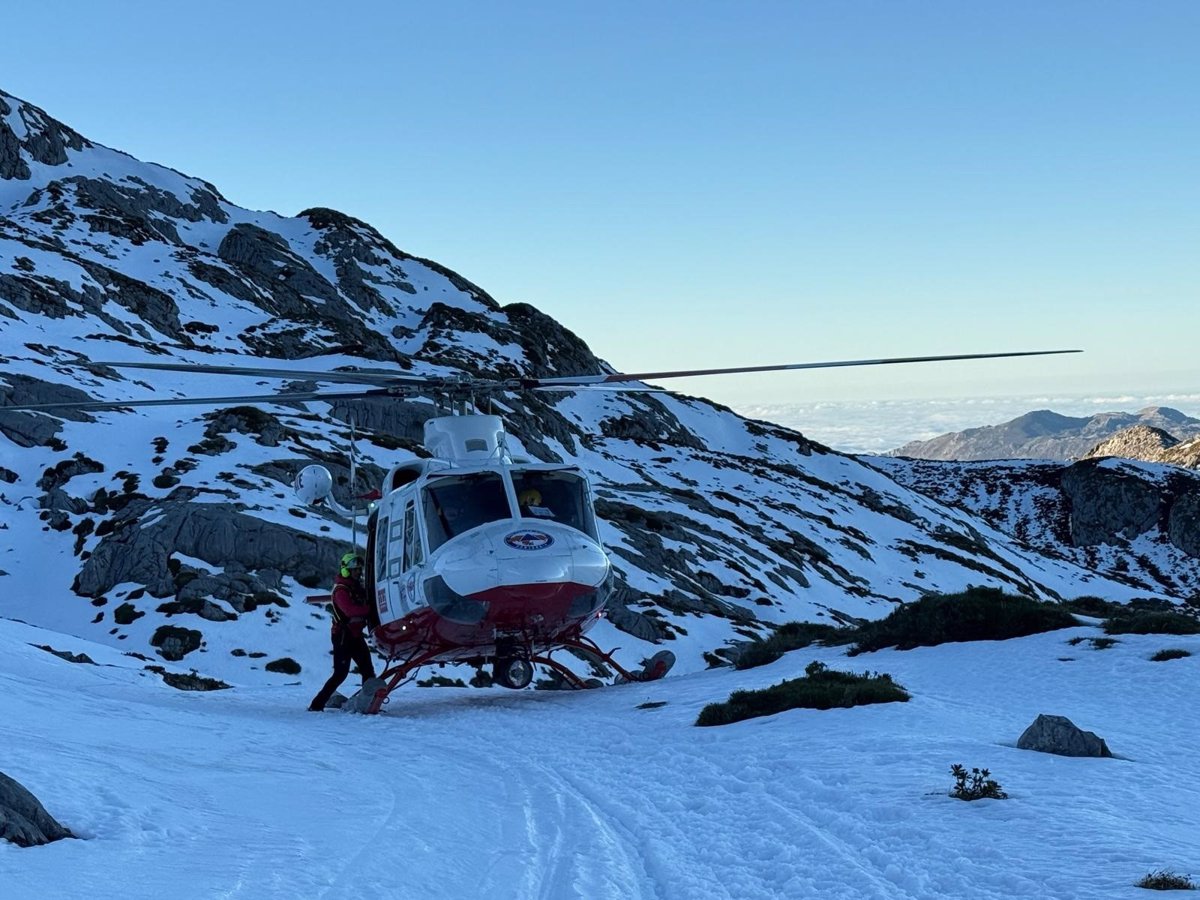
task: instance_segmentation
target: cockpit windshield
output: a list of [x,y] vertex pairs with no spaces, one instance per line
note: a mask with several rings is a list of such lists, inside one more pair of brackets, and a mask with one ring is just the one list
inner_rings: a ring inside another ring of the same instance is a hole
[[437,478],[426,487],[423,505],[430,552],[449,539],[488,522],[509,518],[511,512],[501,476],[494,472],[477,472],[463,475]]
[[578,472],[513,469],[511,472],[521,517],[538,520],[552,520],[575,528],[596,539],[597,533],[584,478]]

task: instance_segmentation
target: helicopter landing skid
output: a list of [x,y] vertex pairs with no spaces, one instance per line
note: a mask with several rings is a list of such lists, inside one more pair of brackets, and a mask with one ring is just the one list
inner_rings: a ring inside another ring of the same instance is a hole
[[[614,660],[611,652],[606,652],[588,638],[564,640],[560,646],[580,651],[597,658],[616,669],[618,676],[614,684],[655,681],[664,677],[676,661],[674,654],[668,650],[659,651],[648,660],[639,672],[630,672]],[[378,713],[386,703],[391,692],[398,687],[419,668],[435,660],[441,653],[437,650],[430,650],[388,668],[379,676],[380,685],[376,690],[374,696],[362,711],[369,715]],[[558,673],[573,689],[585,689],[598,686],[595,679],[583,680],[563,664],[549,656],[535,656],[528,657],[530,662],[543,664]]]
[[[616,670],[618,674],[614,684],[655,681],[664,677],[674,664],[675,656],[671,651],[665,650],[660,651],[647,660],[639,672],[631,672],[616,662],[612,655],[618,648],[608,652],[604,651],[590,639],[581,637],[575,639],[562,641],[563,647],[580,651],[590,656],[596,657]],[[531,661],[546,665],[561,675],[572,688],[583,689],[599,686],[594,679],[583,680],[563,664],[547,655],[531,657]]]

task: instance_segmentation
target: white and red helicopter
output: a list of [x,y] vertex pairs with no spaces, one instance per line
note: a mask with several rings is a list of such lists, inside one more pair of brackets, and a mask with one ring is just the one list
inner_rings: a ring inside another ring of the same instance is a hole
[[296,475],[294,487],[303,503],[324,505],[348,520],[366,514],[366,587],[375,604],[374,642],[388,662],[373,691],[359,707],[365,712],[376,713],[393,690],[424,665],[451,662],[491,662],[494,682],[514,690],[528,686],[537,663],[553,669],[573,688],[589,685],[552,655],[565,648],[605,662],[625,681],[648,681],[663,677],[675,661],[671,651],[656,652],[636,673],[628,670],[585,635],[603,615],[614,582],[613,567],[600,539],[588,477],[578,466],[540,462],[511,454],[502,418],[468,411],[479,397],[523,391],[655,391],[644,381],[693,376],[1060,354],[1076,349],[855,360],[657,372],[603,374],[539,378],[475,378],[467,376],[420,376],[370,370],[309,371],[296,369],[139,362],[95,363],[120,368],[321,381],[368,385],[352,391],[313,390],[237,396],[8,406],[4,409],[33,411],[122,409],[132,407],[432,397],[450,401],[458,414],[433,417],[424,424],[424,445],[432,457],[403,461],[390,469],[368,509],[347,508],[333,497],[333,478],[323,466],[307,466]]

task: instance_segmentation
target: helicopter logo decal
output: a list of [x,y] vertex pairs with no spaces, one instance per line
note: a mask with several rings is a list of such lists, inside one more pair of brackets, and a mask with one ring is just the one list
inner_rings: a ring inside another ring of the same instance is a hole
[[524,530],[510,533],[504,537],[504,543],[511,548],[519,550],[542,550],[554,544],[554,537],[544,532],[532,530]]

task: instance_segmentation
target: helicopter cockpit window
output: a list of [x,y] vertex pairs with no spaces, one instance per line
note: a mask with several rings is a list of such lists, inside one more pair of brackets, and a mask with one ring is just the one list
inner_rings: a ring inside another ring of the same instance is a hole
[[510,517],[511,513],[501,476],[494,472],[479,472],[458,476],[448,476],[436,479],[425,490],[423,505],[430,552],[447,540],[480,525]]
[[518,499],[521,517],[525,518],[556,521],[571,526],[595,538],[596,529],[589,502],[586,482],[578,473],[566,471],[532,471],[512,470],[514,488]]

